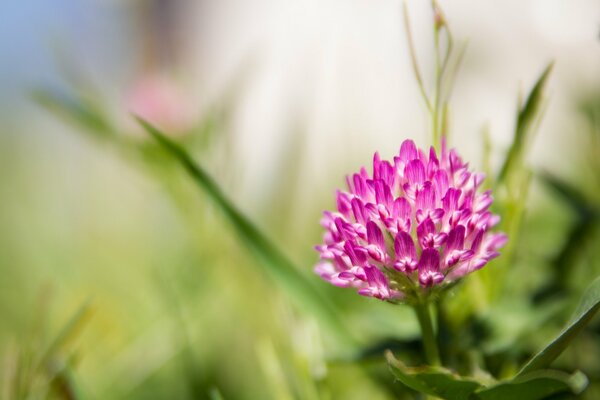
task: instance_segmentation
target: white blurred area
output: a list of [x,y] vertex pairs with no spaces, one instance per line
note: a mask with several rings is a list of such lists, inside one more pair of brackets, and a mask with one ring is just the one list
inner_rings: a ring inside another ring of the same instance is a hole
[[[202,3],[192,18],[200,17],[192,27],[190,53],[203,76],[198,85],[208,103],[241,74],[246,74],[234,116],[235,133],[237,137],[237,156],[243,160],[245,183],[249,187],[260,187],[277,167],[277,154],[299,118],[305,122],[307,165],[304,176],[313,188],[350,168],[358,168],[357,162],[368,164],[375,149],[390,157],[404,138],[411,137],[423,145],[429,144],[427,116],[411,70],[402,21],[401,2],[397,0],[311,0],[295,1],[259,0],[251,1],[222,0]],[[549,0],[475,1],[440,1],[457,43],[468,41],[467,53],[454,90],[451,113],[451,141],[475,166],[480,164],[481,132],[484,125],[489,124],[495,148],[496,163],[511,139],[518,94],[527,92],[548,62],[555,60],[555,65],[548,91],[550,102],[534,145],[533,162],[539,164],[569,163],[579,149],[573,141],[576,115],[573,102],[580,91],[600,90],[600,3],[596,0]],[[426,81],[431,83],[433,62],[431,9],[429,1],[407,1],[420,63]]]
[[[139,8],[157,2],[172,10],[171,41],[177,55],[178,85],[187,90],[191,104],[203,115],[224,98],[232,100],[230,128],[235,139],[234,167],[240,176],[238,190],[245,195],[246,208],[260,205],[287,154],[283,149],[293,143],[303,155],[298,190],[310,201],[314,193],[332,192],[332,182],[343,183],[343,175],[369,163],[374,151],[379,150],[385,158],[394,155],[403,139],[411,137],[424,147],[430,142],[428,117],[413,76],[402,21],[401,0],[257,0],[165,1],[69,0],[20,2],[13,0],[0,5],[3,35],[0,47],[6,46],[6,58],[0,70],[6,98],[16,84],[25,91],[61,73],[52,63],[52,38],[62,38],[65,44],[73,44],[72,55],[110,92],[123,93],[131,82],[144,46],[136,25]],[[473,165],[481,165],[481,131],[488,123],[493,139],[496,165],[511,139],[518,94],[526,92],[550,60],[556,62],[549,86],[550,104],[533,147],[532,161],[537,165],[568,165],[580,149],[572,137],[582,127],[573,103],[581,93],[600,90],[600,2],[596,0],[526,0],[494,1],[440,0],[457,45],[468,40],[467,52],[455,86],[451,109],[451,142]],[[407,0],[420,65],[429,88],[433,79],[432,16],[429,0]],[[114,109],[124,108],[118,98],[111,103]],[[291,142],[293,134],[302,134],[302,140]],[[19,31],[18,41],[10,39]]]

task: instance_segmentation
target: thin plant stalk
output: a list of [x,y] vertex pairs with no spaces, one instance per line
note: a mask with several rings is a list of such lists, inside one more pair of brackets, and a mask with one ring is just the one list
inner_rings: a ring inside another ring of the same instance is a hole
[[428,364],[435,366],[441,366],[437,342],[434,331],[429,307],[429,303],[425,301],[422,301],[413,305],[422,333],[422,339],[426,357]]
[[417,59],[412,34],[406,1],[403,4],[403,10],[404,22],[406,34],[409,50],[413,72],[417,81],[420,92],[422,97],[429,112],[431,113],[433,112],[433,108],[426,92]]
[[[453,78],[449,79],[446,76],[449,69],[449,63],[454,44],[453,38],[440,7],[435,0],[432,0],[431,4],[434,14],[434,44],[435,66],[435,79],[432,96],[428,95],[418,63],[406,3],[403,3],[404,19],[408,48],[414,75],[420,92],[431,118],[431,128],[434,147],[439,151],[442,140],[446,136],[447,130],[447,118],[448,106],[447,99],[449,95],[451,85],[448,86],[448,90],[444,90],[444,85],[445,81],[450,79],[449,85]],[[445,36],[445,45],[442,46],[441,37],[443,33]],[[461,57],[459,57],[455,69],[457,69]]]

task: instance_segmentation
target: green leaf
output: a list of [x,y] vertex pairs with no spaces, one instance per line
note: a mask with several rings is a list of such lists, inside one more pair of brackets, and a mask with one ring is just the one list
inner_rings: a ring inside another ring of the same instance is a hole
[[406,367],[403,363],[396,359],[390,351],[386,351],[386,358],[392,374],[405,385],[416,391],[449,400],[468,400],[473,393],[482,387],[481,383],[469,378],[461,377],[444,368],[427,366],[423,367],[413,368]]
[[245,216],[241,213],[225,195],[217,184],[202,167],[198,165],[184,149],[151,124],[143,119],[136,117],[141,126],[173,157],[180,163],[198,185],[220,209],[243,241],[259,260],[264,270],[280,287],[285,294],[301,308],[317,317],[321,322],[349,344],[354,344],[349,331],[342,322],[334,305],[314,287],[312,282],[304,275],[300,273],[298,269],[276,245]]
[[586,197],[584,193],[566,182],[547,172],[543,172],[539,175],[542,182],[559,196],[577,216],[567,235],[567,239],[556,253],[551,262],[554,268],[551,280],[533,296],[534,301],[541,302],[554,297],[568,294],[567,278],[584,254],[584,250],[589,244],[588,238],[592,237],[600,216],[600,212]]
[[421,349],[422,345],[421,341],[416,339],[410,340],[403,340],[392,337],[381,339],[366,347],[359,350],[349,358],[338,361],[347,362],[361,362],[373,359],[381,360],[381,356],[385,354],[386,350],[392,351],[397,354],[401,354],[412,359],[418,359],[421,355]]
[[543,90],[554,63],[550,63],[545,69],[538,79],[528,96],[525,102],[518,112],[517,119],[513,141],[499,174],[497,179],[498,183],[504,181],[513,167],[518,163],[522,155],[523,148],[526,142],[527,137],[531,130],[532,125],[536,121],[541,104],[543,101]]
[[586,290],[579,305],[570,321],[560,334],[545,348],[533,357],[520,371],[516,376],[522,376],[532,371],[542,369],[548,367],[567,347],[571,342],[583,329],[591,320],[600,307],[600,278],[597,278]]
[[112,131],[111,125],[108,120],[97,108],[90,105],[79,99],[64,94],[51,89],[38,89],[32,92],[32,96],[37,103],[61,117],[66,119],[82,127],[99,135],[106,136],[110,135]]
[[545,184],[557,194],[561,196],[568,204],[581,218],[588,219],[596,217],[597,212],[586,198],[584,194],[576,188],[553,175],[547,172],[544,172],[539,175],[543,183]]
[[214,387],[210,389],[209,395],[210,399],[213,400],[224,400],[224,399],[218,388]]
[[588,383],[587,377],[582,373],[578,371],[571,375],[561,371],[549,370],[543,370],[533,371],[510,380],[499,382],[489,385],[472,378],[459,376],[444,368],[427,366],[416,368],[409,368],[395,358],[390,351],[386,351],[386,357],[392,373],[405,385],[418,392],[448,400],[501,400],[508,399],[531,400],[543,399],[551,395],[568,392],[579,394],[585,389]]
[[49,382],[56,397],[59,398],[76,400],[84,398],[75,380],[73,368],[68,364],[66,364],[57,371],[55,371]]
[[51,343],[43,354],[38,363],[38,368],[44,368],[51,359],[56,356],[56,354],[68,341],[76,336],[90,316],[90,310],[91,300],[86,300],[80,307],[71,317],[63,327]]
[[475,393],[474,398],[484,400],[501,400],[508,399],[531,400],[543,399],[549,396],[561,393],[570,392],[577,394],[581,393],[587,385],[588,381],[585,375],[578,371],[571,375],[560,371],[548,370],[539,370],[524,375],[511,380],[501,382],[496,385],[481,390]]

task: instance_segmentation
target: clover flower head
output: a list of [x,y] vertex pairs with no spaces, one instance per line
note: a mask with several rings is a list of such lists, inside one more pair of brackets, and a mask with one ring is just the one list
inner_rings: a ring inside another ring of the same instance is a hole
[[478,192],[485,174],[471,172],[453,148],[448,152],[444,143],[439,158],[432,146],[428,155],[409,139],[402,143],[399,153],[392,162],[381,160],[378,153],[374,154],[373,171],[370,176],[365,168],[347,178],[348,191],[337,191],[337,211],[325,211],[321,222],[326,230],[323,244],[315,247],[321,258],[314,271],[335,286],[357,288],[360,295],[391,301],[399,301],[420,292],[428,293],[432,288],[441,288],[482,267],[490,260],[499,255],[498,251],[507,241],[506,234],[489,232],[499,221],[499,217],[488,210],[493,200],[490,191]]

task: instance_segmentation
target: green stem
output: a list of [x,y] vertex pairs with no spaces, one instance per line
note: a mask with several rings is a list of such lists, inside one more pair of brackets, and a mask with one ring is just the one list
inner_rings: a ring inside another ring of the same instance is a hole
[[441,83],[442,75],[440,58],[440,48],[439,37],[440,33],[438,28],[436,25],[434,28],[435,59],[435,76],[434,99],[432,109],[432,126],[434,147],[438,151],[440,151],[440,145],[441,141],[440,134],[440,110],[441,88]]
[[441,364],[436,340],[434,332],[428,303],[426,302],[420,302],[414,305],[414,309],[422,331],[422,339],[425,351],[426,358],[428,363],[433,366],[440,366]]

